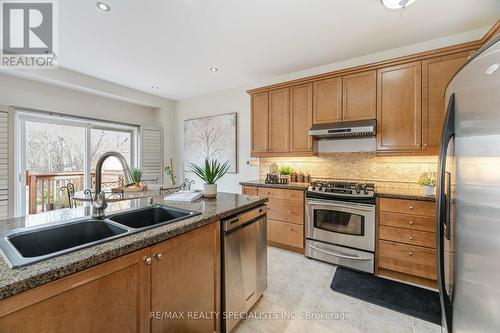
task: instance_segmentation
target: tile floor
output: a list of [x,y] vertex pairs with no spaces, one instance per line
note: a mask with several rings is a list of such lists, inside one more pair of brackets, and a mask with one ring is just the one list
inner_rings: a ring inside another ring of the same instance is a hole
[[[295,332],[351,332],[440,333],[440,327],[431,323],[381,307],[332,291],[329,286],[336,270],[335,266],[309,259],[301,255],[272,247],[268,247],[268,289],[252,311],[254,315],[244,320],[234,332],[241,333],[253,333],[264,332],[268,333]],[[320,318],[310,319],[312,314],[327,316],[337,316],[337,319]]]

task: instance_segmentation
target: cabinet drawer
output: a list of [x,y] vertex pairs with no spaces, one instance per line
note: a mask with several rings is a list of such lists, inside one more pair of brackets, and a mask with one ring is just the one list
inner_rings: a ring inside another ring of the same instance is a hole
[[379,217],[379,221],[380,225],[404,228],[421,231],[432,232],[436,232],[436,222],[434,217],[427,217],[394,213],[384,212],[380,212]]
[[258,194],[258,187],[246,186],[242,186],[242,194],[246,195],[257,196]]
[[379,267],[395,271],[422,277],[433,280],[437,278],[436,271],[436,265],[435,250],[416,246],[401,244],[393,242],[380,240],[378,243],[379,247],[378,251],[379,255],[378,262]]
[[285,199],[287,200],[304,202],[304,192],[300,190],[292,190],[276,188],[266,188],[260,187],[259,189],[258,187],[258,192],[259,196],[278,199]]
[[390,227],[386,226],[380,226],[379,233],[379,238],[385,240],[398,242],[413,245],[422,246],[430,248],[435,248],[436,238],[436,234],[431,232],[418,231],[401,228]]
[[393,212],[397,213],[421,215],[426,216],[435,217],[435,202],[409,200],[399,199],[380,198],[379,205],[380,203],[380,211]]
[[303,226],[274,220],[268,219],[267,231],[268,241],[298,248],[304,248],[304,235]]
[[293,201],[278,199],[269,199],[267,206],[267,214],[270,219],[283,221],[286,222],[304,225],[304,203],[297,201]]

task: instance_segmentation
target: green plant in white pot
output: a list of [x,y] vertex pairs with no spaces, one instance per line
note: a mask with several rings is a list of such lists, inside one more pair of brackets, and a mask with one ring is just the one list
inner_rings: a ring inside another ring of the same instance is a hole
[[205,182],[203,185],[203,196],[209,198],[216,197],[217,193],[217,186],[216,182],[222,177],[226,174],[230,166],[229,161],[222,163],[215,159],[210,160],[206,159],[204,165],[200,166],[193,163],[189,163],[189,169]]
[[425,196],[434,196],[437,182],[437,176],[436,172],[426,172],[422,173],[419,179],[418,184],[421,185]]

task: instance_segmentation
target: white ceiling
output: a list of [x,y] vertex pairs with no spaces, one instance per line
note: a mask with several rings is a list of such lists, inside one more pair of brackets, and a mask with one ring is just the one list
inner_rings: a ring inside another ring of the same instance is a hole
[[[387,10],[376,0],[105,0],[111,7],[110,13],[97,10],[94,0],[59,0],[59,62],[62,67],[174,100],[257,82],[278,76],[355,57],[412,44],[491,25],[500,17],[500,0],[419,0],[403,12]],[[219,67],[219,72],[211,72],[209,67]],[[157,91],[151,89],[154,84],[161,88]]]

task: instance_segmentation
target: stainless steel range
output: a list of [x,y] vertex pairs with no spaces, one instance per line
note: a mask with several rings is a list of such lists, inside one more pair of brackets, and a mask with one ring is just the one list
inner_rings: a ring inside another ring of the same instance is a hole
[[328,181],[315,181],[310,185],[306,194],[307,201],[306,210],[306,256],[312,258],[370,273],[374,273],[375,232],[375,197],[374,184],[368,183],[336,182]]

